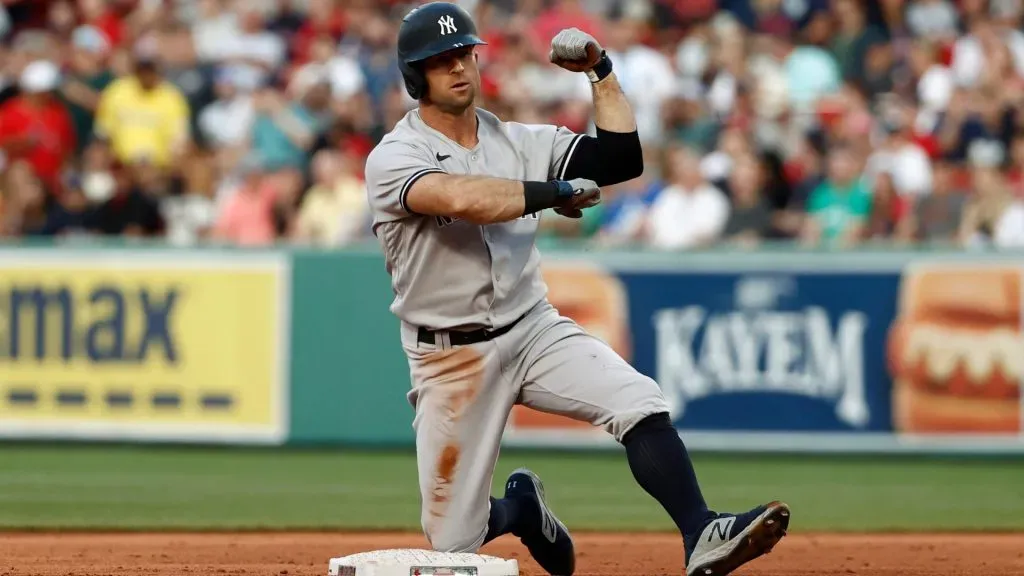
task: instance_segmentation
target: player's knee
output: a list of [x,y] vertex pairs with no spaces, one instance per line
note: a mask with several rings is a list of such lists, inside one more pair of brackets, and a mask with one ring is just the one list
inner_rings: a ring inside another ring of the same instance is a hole
[[455,525],[450,528],[444,527],[427,531],[426,536],[433,550],[442,552],[455,553],[476,553],[481,546],[486,535],[487,526],[483,526],[482,531],[467,530],[466,525]]
[[657,412],[659,413],[650,414],[642,418],[631,427],[623,436],[621,440],[622,444],[628,444],[632,438],[650,434],[660,433],[667,430],[668,431],[675,432],[670,416],[668,412]]
[[658,385],[652,380],[645,380],[638,383],[634,388],[641,392],[627,408],[617,411],[612,417],[606,428],[620,444],[629,432],[639,425],[666,420],[670,421],[668,416],[670,409]]

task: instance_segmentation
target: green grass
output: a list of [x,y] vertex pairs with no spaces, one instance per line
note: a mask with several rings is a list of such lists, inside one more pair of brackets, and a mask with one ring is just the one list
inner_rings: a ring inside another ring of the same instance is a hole
[[[217,529],[419,529],[419,504],[415,460],[413,454],[328,451],[212,449],[156,447],[0,445],[0,529],[210,530]],[[770,499],[784,499],[794,507],[794,526],[802,531],[965,530],[1024,530],[1024,461],[865,458],[697,455],[695,462],[707,501],[720,510],[740,510]],[[621,454],[559,454],[505,451],[499,463],[496,484],[515,467],[527,464],[544,478],[553,507],[570,527],[581,530],[669,530],[673,528],[657,504],[636,486]]]

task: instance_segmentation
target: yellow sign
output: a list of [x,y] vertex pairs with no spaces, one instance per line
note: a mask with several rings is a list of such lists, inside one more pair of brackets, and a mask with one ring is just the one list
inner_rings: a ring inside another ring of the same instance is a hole
[[0,254],[0,435],[31,437],[281,442],[287,433],[287,332],[286,267],[283,259],[245,254],[209,257],[200,252],[83,252],[27,251]]

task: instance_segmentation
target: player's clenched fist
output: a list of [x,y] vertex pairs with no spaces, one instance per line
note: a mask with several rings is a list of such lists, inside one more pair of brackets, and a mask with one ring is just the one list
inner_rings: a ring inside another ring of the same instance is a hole
[[560,205],[553,210],[557,213],[568,218],[582,218],[582,210],[598,205],[601,201],[600,190],[596,182],[586,179],[578,178],[567,181],[556,181],[559,189]]
[[593,36],[576,28],[569,28],[561,31],[552,39],[549,57],[551,62],[565,69],[575,72],[585,72],[592,69],[600,61],[604,50]]

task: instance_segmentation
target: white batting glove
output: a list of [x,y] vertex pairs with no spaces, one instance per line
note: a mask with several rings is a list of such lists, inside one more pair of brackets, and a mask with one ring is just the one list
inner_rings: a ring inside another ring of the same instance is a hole
[[599,187],[595,181],[581,178],[577,178],[569,181],[574,190],[574,195],[569,205],[571,208],[582,209],[589,208],[598,205],[601,201],[601,192]]
[[561,31],[552,39],[549,60],[553,63],[565,69],[575,72],[585,72],[593,68],[600,60],[604,50],[593,36],[576,28],[569,28]]

